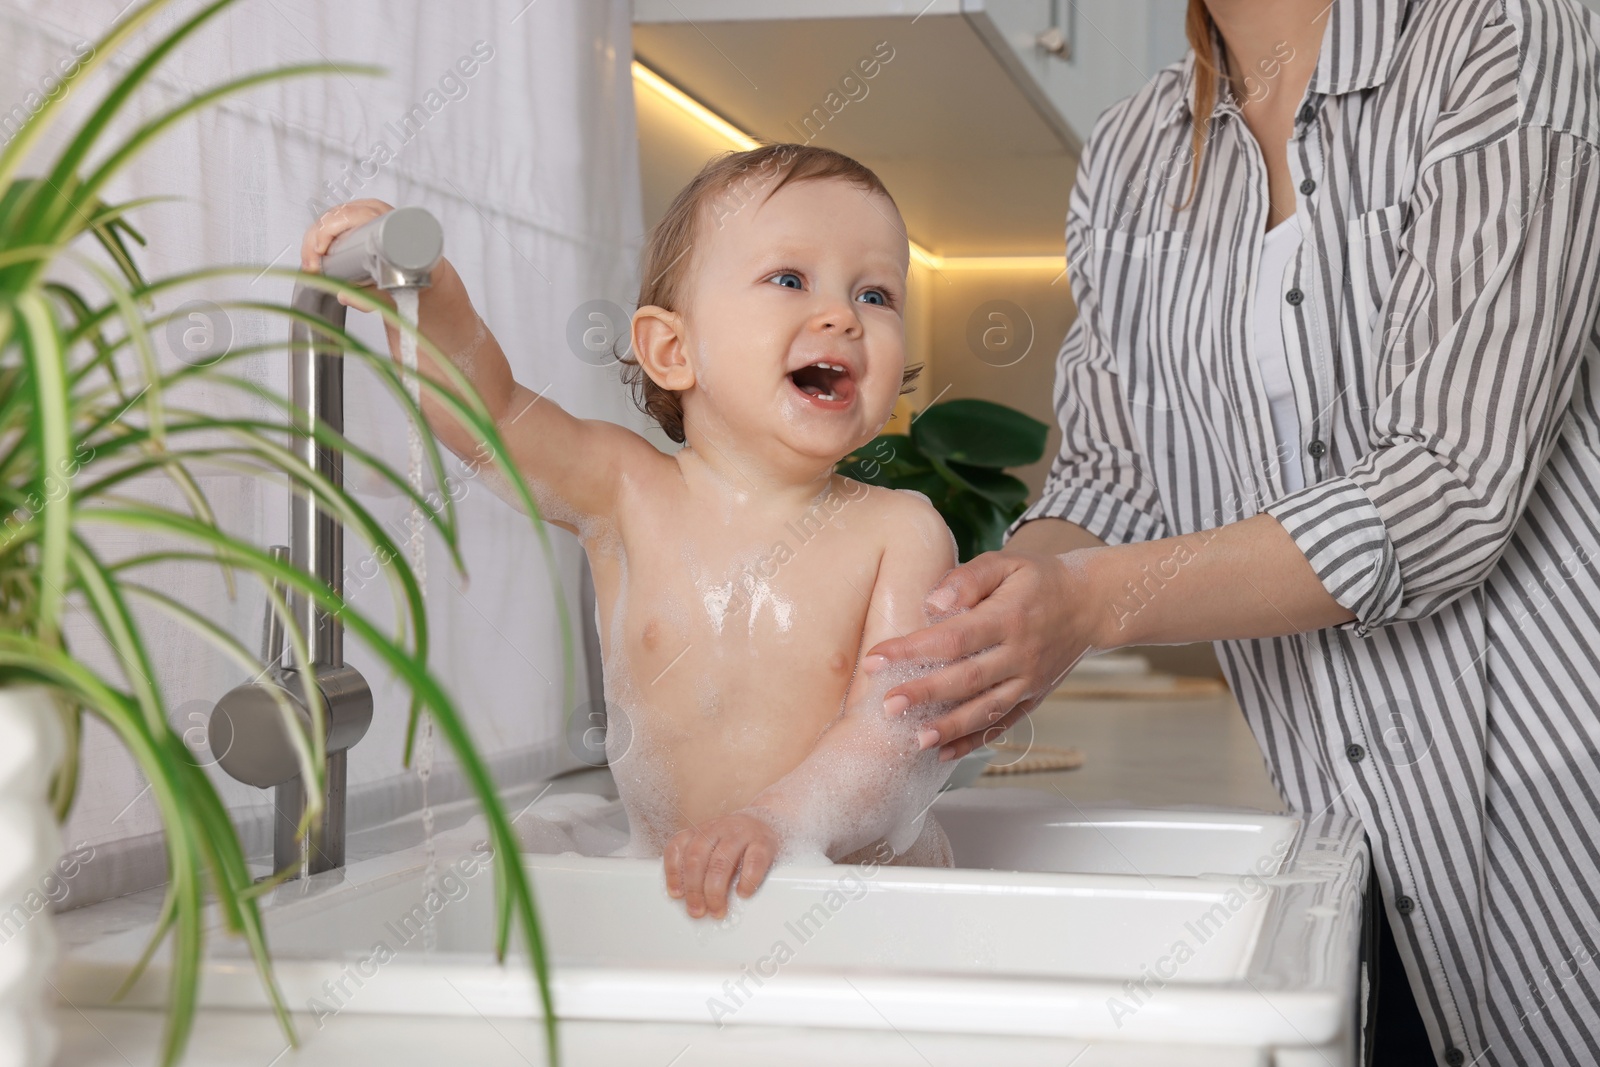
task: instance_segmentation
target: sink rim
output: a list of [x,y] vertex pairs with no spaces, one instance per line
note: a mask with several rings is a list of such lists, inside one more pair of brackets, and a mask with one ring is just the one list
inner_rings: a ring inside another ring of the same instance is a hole
[[[740,1011],[740,1024],[793,1023],[794,1002],[832,1004],[831,1025],[856,1025],[837,1016],[839,975],[845,974],[878,1002],[923,1007],[918,1029],[1131,1039],[1173,1017],[1203,1022],[1227,1003],[1231,1020],[1200,1041],[1236,1042],[1240,1025],[1289,1045],[1329,1041],[1355,1012],[1347,976],[1356,965],[1369,857],[1360,821],[1329,812],[1310,819],[1302,815],[1075,804],[1074,822],[1110,827],[1129,823],[1187,825],[1294,824],[1287,848],[1275,872],[1260,879],[1270,889],[1240,979],[1165,982],[1125,1028],[1106,1029],[1108,998],[1130,996],[1124,984],[1097,979],[993,975],[914,974],[870,965],[786,972],[784,998],[756,998]],[[1145,875],[879,867],[870,891],[1153,895],[1211,899],[1244,874]],[[686,964],[624,966],[565,964],[553,968],[555,998],[562,1017],[616,1019],[615,990],[628,988],[676,1021],[692,1002],[694,1019],[703,1021],[706,992],[728,975],[725,966]],[[483,1014],[538,1017],[537,996],[518,955],[508,967],[450,952],[426,962],[400,957],[383,971],[411,976],[410,986],[425,991],[444,978],[473,993],[470,1009]],[[426,865],[419,845],[272,890],[262,907],[287,919],[302,908],[324,908],[341,896],[419,877]],[[62,994],[77,1005],[103,1004],[144,946],[148,923],[77,946],[63,957],[58,981]],[[213,951],[203,967],[201,1006],[264,1009],[268,1006],[248,958]],[[522,855],[529,868],[602,870],[636,879],[659,879],[659,859]],[[274,971],[291,1005],[299,992],[314,996],[322,981],[345,957],[275,959]],[[119,1007],[157,1007],[165,1003],[167,971],[163,949]],[[771,877],[790,885],[837,884],[842,867],[795,867],[776,870]],[[440,864],[469,853],[474,827],[468,822],[434,838]],[[393,996],[361,1002],[360,1013],[430,1010],[414,1006],[386,1007]],[[1251,1010],[1241,1017],[1237,994],[1251,991]],[[433,1015],[453,1013],[424,995]]]

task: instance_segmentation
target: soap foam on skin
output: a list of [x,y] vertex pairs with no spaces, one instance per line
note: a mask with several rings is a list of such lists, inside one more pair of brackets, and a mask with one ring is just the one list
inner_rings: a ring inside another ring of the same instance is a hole
[[791,601],[772,592],[769,584],[765,579],[761,579],[752,594],[748,630],[753,635],[757,616],[763,603],[770,604],[775,624],[780,632],[788,632],[792,625],[793,605]]
[[[786,817],[754,805],[748,810],[770,823],[784,841],[779,863],[834,862],[884,840],[898,857],[916,849],[949,850],[942,833],[927,818],[928,810],[955,767],[955,761],[940,762],[938,748],[920,750],[916,735],[924,726],[956,707],[954,701],[916,705],[896,717],[881,714],[884,696],[892,687],[942,669],[947,663],[905,664],[892,662],[868,677],[868,689],[854,713],[863,716],[877,744],[837,756],[822,765],[797,769],[807,802]],[[908,759],[914,763],[908,774],[898,770]],[[877,815],[870,823],[863,814]]]
[[735,593],[742,592],[746,608],[746,630],[748,636],[753,636],[764,606],[770,609],[774,624],[779,632],[788,632],[792,627],[793,605],[792,601],[775,593],[766,577],[741,568],[730,587]]
[[[523,480],[538,507],[542,519],[547,522],[563,522],[576,528],[580,537],[586,540],[598,539],[605,544],[608,534],[615,534],[609,523],[602,526],[564,502],[543,481],[523,475]],[[498,465],[488,460],[476,465],[476,474],[492,493],[525,515],[526,509],[508,477]]]
[[703,586],[702,602],[716,634],[721,637],[722,626],[732,595],[732,585],[714,587],[707,584]]
[[732,585],[718,586],[711,582],[701,566],[692,542],[686,539],[682,545],[679,556],[696,594],[699,603],[705,612],[716,634],[720,637],[729,604],[732,598]]
[[[953,703],[920,705],[895,718],[881,715],[882,696],[892,687],[941,668],[945,664],[889,665],[873,675],[868,697],[859,710],[876,727],[877,745],[835,757],[828,764],[809,769],[808,803],[786,820],[763,808],[744,809],[768,821],[783,839],[778,864],[826,865],[843,861],[883,840],[898,857],[934,849],[932,863],[949,860],[942,832],[928,818],[928,810],[956,764],[938,761],[938,749],[919,751],[915,735],[924,725],[954,707]],[[627,671],[606,665],[605,678],[608,700],[607,758],[620,792],[630,831],[624,846],[607,836],[605,828],[615,824],[614,812],[597,806],[593,811],[564,809],[555,828],[540,827],[535,820],[545,816],[537,807],[519,822],[519,836],[542,852],[578,851],[584,854],[657,859],[676,830],[676,800],[662,746],[652,744],[647,715],[629,711],[641,707]],[[900,782],[894,767],[910,757],[916,764]],[[742,719],[730,727],[746,733],[760,724]],[[716,689],[707,684],[701,698],[716,701]],[[864,813],[881,813],[870,825]],[[893,801],[886,809],[881,803],[885,794]],[[595,825],[581,831],[586,819]]]
[[450,353],[450,362],[465,376],[471,380],[476,363],[476,356],[488,339],[487,329],[481,317],[476,317],[474,336],[465,348]]
[[664,842],[657,841],[649,813],[667,810],[675,800],[668,788],[670,762],[663,756],[648,760],[643,754],[653,750],[661,752],[642,727],[648,716],[635,713],[643,707],[623,653],[629,575],[626,557],[619,552],[617,589],[610,626],[610,650],[602,658],[603,684],[607,699],[607,726],[605,742],[608,763],[628,814],[631,838],[621,854],[642,857],[659,855]]
[[721,636],[724,624],[739,621],[729,616],[737,605],[748,635],[753,636],[763,609],[769,609],[777,631],[786,633],[792,629],[794,605],[792,600],[777,593],[771,580],[762,573],[766,559],[758,549],[730,558],[726,564],[732,576],[725,579],[713,578],[692,549],[692,545],[686,542],[681,555],[700,602],[717,635]]

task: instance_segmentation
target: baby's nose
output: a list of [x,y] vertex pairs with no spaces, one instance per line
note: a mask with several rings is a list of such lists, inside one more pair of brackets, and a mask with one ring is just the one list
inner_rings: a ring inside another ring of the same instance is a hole
[[850,332],[859,329],[860,324],[858,319],[847,309],[833,309],[824,314],[819,321],[820,328],[826,331],[839,331]]

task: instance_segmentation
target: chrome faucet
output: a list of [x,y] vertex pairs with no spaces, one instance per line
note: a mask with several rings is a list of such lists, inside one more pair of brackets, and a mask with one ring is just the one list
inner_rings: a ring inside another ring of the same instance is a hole
[[[295,834],[308,802],[295,748],[278,701],[286,696],[306,736],[312,728],[301,672],[283,665],[283,628],[269,600],[262,641],[263,674],[225,694],[214,708],[208,726],[209,742],[217,762],[235,779],[260,788],[275,788],[274,863],[276,870],[293,869],[295,878],[342,866],[345,861],[345,806],[347,751],[364,736],[373,715],[372,691],[358,671],[343,660],[343,623],[302,594],[293,593],[287,606],[309,643],[314,679],[324,701],[327,761],[322,816],[303,840]],[[442,251],[442,230],[433,216],[421,208],[396,209],[336,238],[320,265],[328,277],[387,290],[427,287]],[[290,334],[290,398],[298,428],[291,445],[301,460],[335,485],[342,485],[342,455],[319,445],[310,430],[316,423],[343,434],[343,353],[334,346],[334,337],[296,318]],[[319,508],[309,486],[291,483],[290,545],[273,547],[272,554],[317,577],[337,596],[343,592],[343,528],[334,516]],[[291,306],[342,330],[347,310],[334,293],[297,282]]]

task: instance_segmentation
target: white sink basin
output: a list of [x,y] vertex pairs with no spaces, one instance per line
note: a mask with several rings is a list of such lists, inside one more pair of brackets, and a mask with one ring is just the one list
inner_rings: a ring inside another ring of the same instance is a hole
[[[959,868],[783,867],[725,923],[691,920],[665,893],[658,861],[568,856],[521,856],[533,876],[554,969],[557,1012],[569,1019],[775,1025],[1052,1037],[1269,1049],[1287,1064],[1297,1049],[1338,1064],[1353,1058],[1359,937],[1368,860],[1359,824],[1343,819],[1184,811],[1090,810],[1034,790],[953,790],[934,809],[949,834]],[[427,926],[421,849],[413,847],[276,891],[265,910],[279,981],[291,1006],[313,1011],[526,1017],[538,1012],[532,983],[520,959],[503,968],[492,962],[493,883],[467,823],[438,837],[442,900]],[[66,955],[61,992],[76,1005],[105,1004],[149,933],[137,928],[82,943]],[[206,1006],[266,1007],[252,967],[237,944],[217,939],[201,990]],[[158,962],[123,1004],[159,1004],[166,978]]]

